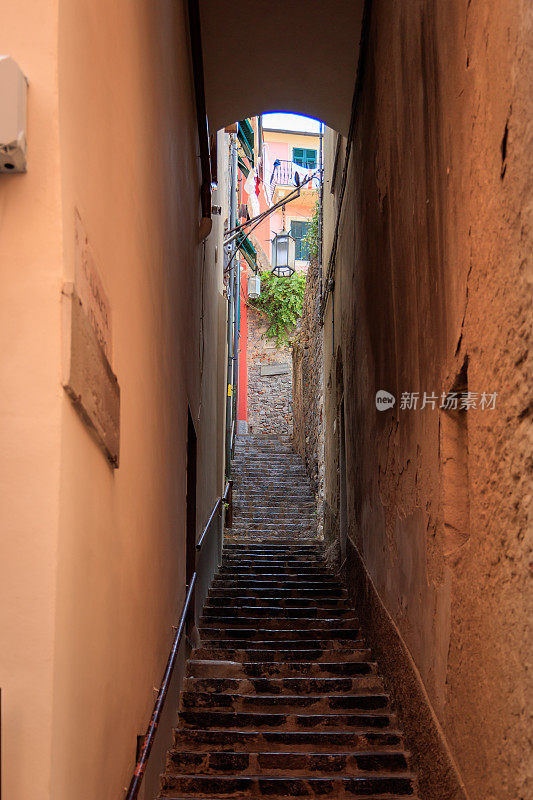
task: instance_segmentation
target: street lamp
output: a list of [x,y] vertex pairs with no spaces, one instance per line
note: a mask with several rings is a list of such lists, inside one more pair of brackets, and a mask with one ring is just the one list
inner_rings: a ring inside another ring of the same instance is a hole
[[278,277],[290,277],[295,271],[295,240],[289,233],[284,231],[275,235],[272,241],[272,268],[271,272]]
[[255,274],[248,277],[248,297],[251,299],[257,299],[260,295],[261,279],[259,274]]

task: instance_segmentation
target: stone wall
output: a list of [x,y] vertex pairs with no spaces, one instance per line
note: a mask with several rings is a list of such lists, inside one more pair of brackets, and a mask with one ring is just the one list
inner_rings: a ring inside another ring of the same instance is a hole
[[319,318],[319,274],[318,259],[313,259],[310,264],[307,276],[302,315],[293,342],[292,360],[293,366],[293,415],[294,419],[293,442],[295,449],[303,457],[317,503],[318,533],[322,536],[323,524],[324,475],[323,395],[322,329]]
[[[380,603],[369,600],[370,625],[379,643],[384,624],[405,650],[405,664],[431,709],[427,716],[449,747],[448,779],[456,767],[455,787],[442,780],[443,748],[411,746],[420,776],[420,795],[426,799],[464,796],[461,779],[471,800],[524,798],[531,795],[531,761],[524,757],[529,726],[526,699],[532,683],[527,671],[531,637],[531,303],[533,106],[531,89],[533,26],[530,4],[519,1],[373,0],[365,69],[342,216],[333,296],[327,304],[324,339],[327,455],[326,526],[334,535],[342,527],[338,434],[345,417],[347,533],[362,567],[349,558],[350,580],[360,584],[362,573]],[[454,417],[438,407],[420,408],[424,392],[440,396],[460,384],[477,395],[477,407]],[[330,158],[324,191],[330,242],[338,199]],[[384,411],[376,409],[376,392],[383,389],[396,396],[396,404]],[[484,410],[479,404],[482,392],[497,393],[496,409]],[[419,392],[418,409],[402,408],[402,394]],[[410,728],[415,738],[424,726],[415,722]],[[330,134],[327,153],[335,152],[335,138]]]
[[250,433],[272,433],[288,435],[292,432],[292,387],[291,348],[287,346],[278,348],[275,342],[266,337],[267,323],[265,313],[250,306],[248,306],[248,429]]

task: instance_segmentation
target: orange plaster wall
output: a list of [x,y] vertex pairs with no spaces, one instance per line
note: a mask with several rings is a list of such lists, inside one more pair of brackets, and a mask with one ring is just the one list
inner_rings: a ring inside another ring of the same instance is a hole
[[48,798],[52,728],[51,698],[59,476],[60,400],[60,349],[59,344],[62,241],[58,139],[57,53],[57,0],[8,2],[0,1],[0,53],[11,55],[29,79],[28,106],[28,173],[19,175],[0,175],[0,336],[3,343],[0,378],[0,426],[1,446],[0,479],[1,539],[0,572],[0,684],[2,691],[2,795],[10,800],[25,800],[32,796]]
[[[208,251],[204,260],[197,240],[199,172],[184,4],[83,0],[74,5],[63,1],[60,11],[60,98],[65,244],[65,278],[72,278],[74,261],[74,209],[78,208],[112,308],[113,366],[121,387],[121,468],[112,471],[64,395],[62,403],[62,425],[59,563],[54,711],[56,724],[53,756],[52,793],[55,800],[76,796],[77,800],[116,799],[130,779],[137,736],[145,731],[168,652],[185,593],[185,485],[187,406],[189,402],[199,438],[198,525],[202,525],[217,494],[216,460],[207,456],[215,447],[216,347],[211,346],[218,326],[215,271]],[[211,299],[200,326],[202,296]]]

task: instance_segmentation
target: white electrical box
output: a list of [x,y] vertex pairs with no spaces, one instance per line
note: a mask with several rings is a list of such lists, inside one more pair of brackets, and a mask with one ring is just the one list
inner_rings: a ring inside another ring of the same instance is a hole
[[26,172],[26,125],[27,81],[19,66],[10,56],[0,54],[0,173],[17,173]]

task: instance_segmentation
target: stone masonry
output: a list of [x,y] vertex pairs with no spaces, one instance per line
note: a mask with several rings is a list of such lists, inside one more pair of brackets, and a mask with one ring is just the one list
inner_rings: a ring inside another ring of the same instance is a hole
[[292,356],[293,370],[293,445],[303,459],[317,501],[318,529],[320,534],[323,526],[324,480],[324,455],[322,331],[319,315],[319,284],[318,261],[315,257],[311,262],[308,270],[303,305],[303,312],[293,342]]
[[248,420],[250,433],[275,434],[289,435],[292,431],[292,380],[291,347],[278,348],[275,342],[266,338],[267,325],[264,313],[249,306],[248,314]]

